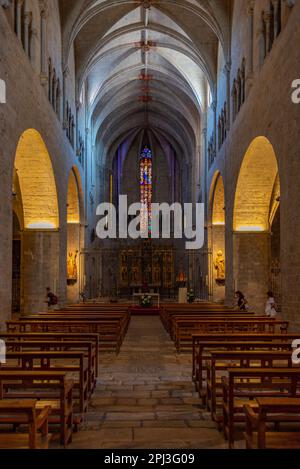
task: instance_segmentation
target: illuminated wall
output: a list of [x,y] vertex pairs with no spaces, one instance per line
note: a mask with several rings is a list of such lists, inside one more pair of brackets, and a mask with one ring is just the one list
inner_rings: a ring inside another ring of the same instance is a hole
[[23,133],[19,141],[16,153],[15,162],[15,169],[17,173],[23,202],[24,220],[25,229],[57,229],[59,226],[59,218],[56,185],[51,160],[44,142],[39,132],[34,129],[29,129]]

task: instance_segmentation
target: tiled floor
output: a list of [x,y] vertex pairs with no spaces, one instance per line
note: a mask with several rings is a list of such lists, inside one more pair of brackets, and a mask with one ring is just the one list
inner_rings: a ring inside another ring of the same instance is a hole
[[101,365],[99,382],[90,404],[89,411],[85,416],[85,423],[79,433],[75,434],[71,448],[86,448],[90,449],[107,448],[111,449],[122,448],[158,448],[180,449],[201,448],[227,448],[226,443],[207,414],[201,408],[191,380],[191,358],[189,354],[177,355],[173,344],[164,330],[159,317],[133,317],[129,331],[118,357],[109,354],[100,356]]

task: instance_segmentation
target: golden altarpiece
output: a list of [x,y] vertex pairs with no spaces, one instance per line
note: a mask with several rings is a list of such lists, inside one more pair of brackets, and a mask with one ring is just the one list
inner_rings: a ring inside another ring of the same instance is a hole
[[133,246],[129,247],[125,250],[120,250],[119,255],[119,286],[121,290],[138,290],[146,285],[149,288],[158,293],[164,293],[162,292],[174,288],[174,251],[172,246],[165,246],[153,244],[150,239]]

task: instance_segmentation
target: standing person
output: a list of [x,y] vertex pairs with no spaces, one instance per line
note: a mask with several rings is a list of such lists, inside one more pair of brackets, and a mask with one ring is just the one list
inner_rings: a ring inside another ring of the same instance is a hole
[[276,303],[274,297],[273,292],[267,292],[267,296],[268,298],[266,304],[265,313],[267,317],[274,318],[276,317],[277,313],[276,307]]
[[247,311],[249,308],[247,301],[245,297],[241,291],[237,291],[235,292],[235,296],[237,299],[237,305],[240,311]]
[[50,287],[47,287],[46,291],[47,293],[47,299],[46,303],[48,304],[48,308],[49,310],[53,310],[56,305],[58,304],[58,299],[56,295],[51,291]]

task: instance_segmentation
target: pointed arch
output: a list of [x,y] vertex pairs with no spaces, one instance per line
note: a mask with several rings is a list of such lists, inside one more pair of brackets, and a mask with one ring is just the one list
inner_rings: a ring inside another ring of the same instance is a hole
[[[270,217],[272,197],[276,180],[280,183],[278,175],[278,167],[277,160],[274,149],[270,141],[266,137],[260,136],[252,141],[244,157],[238,179],[235,198],[234,213],[234,230],[239,231],[266,232],[270,230]],[[276,191],[280,193],[279,187]]]
[[24,225],[25,229],[59,229],[59,213],[56,184],[51,159],[46,146],[42,137],[38,131],[34,129],[27,129],[20,137],[16,151],[14,168],[17,174],[19,184],[22,197],[24,217]]

